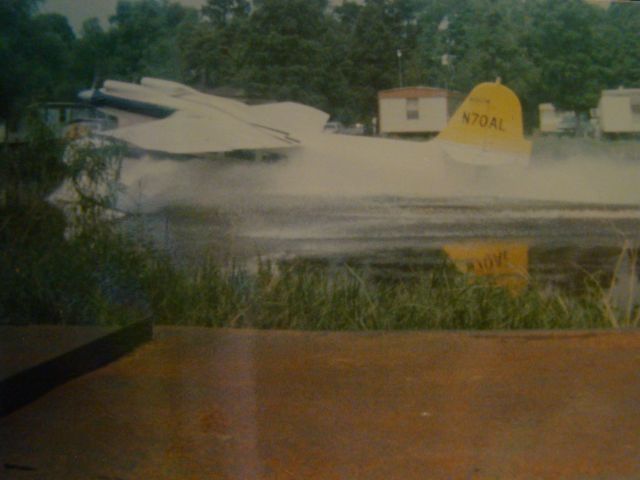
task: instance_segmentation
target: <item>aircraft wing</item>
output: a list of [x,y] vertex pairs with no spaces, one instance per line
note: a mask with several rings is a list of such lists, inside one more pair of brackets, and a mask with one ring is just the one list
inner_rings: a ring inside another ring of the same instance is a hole
[[120,128],[103,132],[102,135],[120,140],[145,150],[162,152],[170,154],[197,155],[228,152],[236,150],[280,150],[299,146],[301,137],[311,132],[321,132],[329,116],[324,112],[305,105],[289,102],[252,106],[230,99],[204,94],[179,83],[144,77],[139,85],[116,81],[107,80],[101,90],[81,92],[80,97],[116,114],[122,122]]
[[330,116],[325,112],[299,103],[291,102],[276,103],[252,106],[249,111],[252,121],[257,124],[279,128],[277,129],[291,132],[295,135],[307,135],[322,132],[324,127]]
[[176,109],[211,109],[216,111],[244,121],[252,125],[262,127],[276,131],[286,131],[295,136],[311,133],[321,132],[329,118],[329,114],[313,107],[294,102],[287,102],[271,103],[251,106],[235,100],[202,93],[184,85],[175,82],[151,78],[143,78],[139,86],[110,81],[105,84],[116,93],[141,96],[148,98],[160,94],[170,97],[173,101],[168,104]]
[[189,155],[230,152],[236,150],[275,150],[291,148],[299,145],[299,141],[291,137],[285,132],[272,130],[256,126],[222,113],[211,112],[205,116],[194,115],[184,111],[178,111],[166,118],[104,132],[102,135],[123,141],[145,150],[165,152],[170,154]]

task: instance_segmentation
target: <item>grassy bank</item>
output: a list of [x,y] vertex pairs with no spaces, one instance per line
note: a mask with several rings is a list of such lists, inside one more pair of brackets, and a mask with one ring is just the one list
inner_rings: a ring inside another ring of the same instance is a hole
[[295,262],[284,265],[262,262],[254,273],[238,266],[221,267],[213,260],[203,259],[198,267],[178,269],[165,254],[135,242],[108,224],[98,224],[73,237],[42,235],[29,245],[18,242],[2,250],[2,283],[7,286],[0,295],[4,323],[69,323],[122,324],[148,316],[160,324],[318,330],[497,329],[584,329],[638,326],[637,308],[616,307],[602,281],[590,278],[580,291],[550,290],[532,283],[517,294],[483,280],[459,273],[448,263],[432,271],[393,281],[380,280],[346,265],[337,271],[321,265]]
[[264,262],[254,275],[236,267],[224,272],[212,264],[206,264],[194,271],[179,272],[165,265],[152,273],[149,279],[157,323],[212,326],[320,330],[497,329],[584,329],[637,326],[636,310],[627,311],[613,306],[607,293],[594,280],[579,294],[547,290],[532,285],[517,295],[505,289],[457,272],[447,265],[412,279],[395,282],[383,282],[371,280],[346,266],[341,271],[329,273],[321,267],[298,264],[281,267]]

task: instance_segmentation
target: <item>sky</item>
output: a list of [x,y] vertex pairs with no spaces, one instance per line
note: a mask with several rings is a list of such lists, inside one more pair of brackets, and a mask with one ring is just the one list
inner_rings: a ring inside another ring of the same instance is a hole
[[[59,13],[67,17],[71,25],[78,34],[80,32],[82,24],[87,18],[98,17],[102,22],[104,27],[108,26],[108,18],[115,13],[115,10],[118,0],[45,0],[40,9],[41,13]],[[178,0],[182,5],[200,8],[205,2],[205,0]]]

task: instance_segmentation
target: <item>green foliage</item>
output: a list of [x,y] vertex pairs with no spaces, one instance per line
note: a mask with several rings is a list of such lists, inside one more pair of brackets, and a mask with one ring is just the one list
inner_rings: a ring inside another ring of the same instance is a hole
[[536,104],[543,101],[552,102],[560,108],[573,110],[584,111],[596,105],[601,89],[606,87],[607,65],[601,61],[607,54],[606,52],[612,45],[599,34],[606,18],[603,10],[586,4],[578,0],[559,2],[549,0],[527,1],[525,7],[530,23],[525,40],[529,56],[536,65],[539,72],[536,91],[530,93]]
[[0,231],[0,240],[2,247],[0,254],[0,280],[5,287],[0,292],[0,322],[14,324],[47,323],[82,324],[123,324],[150,316],[150,311],[140,283],[140,272],[144,267],[145,261],[138,248],[126,238],[115,233],[104,225],[85,229],[81,234],[69,239],[64,238],[65,220],[61,212],[45,202],[33,201],[30,205],[5,209],[2,213],[5,220]]
[[302,0],[265,0],[249,19],[247,45],[243,58],[243,67],[240,74],[251,94],[262,97],[270,97],[282,100],[289,99],[322,107],[322,92],[325,80],[332,70],[328,33],[328,25],[323,14],[327,2]]
[[377,108],[377,91],[399,86],[398,51],[407,56],[411,40],[408,25],[412,12],[400,8],[405,2],[393,2],[381,0],[372,0],[364,3],[351,27],[351,31],[348,40],[347,56],[348,66],[344,72],[353,91],[352,95],[361,120],[375,116]]
[[[499,77],[521,97],[528,126],[534,122],[538,103],[551,102],[561,108],[582,111],[595,107],[601,89],[640,86],[640,9],[624,4],[613,4],[607,9],[597,8],[581,0],[459,0],[368,0],[361,4],[348,1],[332,9],[326,0],[263,0],[250,3],[245,0],[208,0],[199,12],[168,0],[120,0],[106,30],[94,19],[86,22],[79,38],[75,38],[65,19],[57,15],[37,15],[38,0],[11,0],[0,4],[0,60],[5,67],[0,72],[0,117],[8,118],[34,100],[71,97],[76,91],[106,78],[136,80],[145,75],[177,80],[204,87],[237,87],[253,97],[299,101],[324,109],[344,122],[368,121],[377,114],[377,91],[404,85],[440,86],[466,92],[478,83]],[[450,60],[443,64],[443,54]]]
[[59,15],[34,15],[40,2],[36,0],[12,0],[0,2],[0,63],[4,66],[0,70],[0,118],[15,121],[18,113],[33,101],[54,96],[60,98],[68,97],[76,86],[70,74],[71,54],[71,46],[76,39],[66,19]]
[[[523,2],[478,0],[467,0],[453,5],[445,0],[432,2],[421,17],[422,33],[420,43],[427,76],[432,84],[447,85],[464,92],[480,81],[491,81],[500,76],[521,98],[529,123],[539,103],[552,102],[560,108],[582,111],[595,107],[601,90],[612,86],[610,53],[624,43],[621,38],[606,34],[606,30],[617,31],[621,28],[605,11],[579,0],[558,2],[550,0],[528,0]],[[454,57],[450,66],[440,65],[440,57],[447,52]],[[438,24],[446,14],[450,28],[439,30]]]
[[0,147],[0,191],[3,192],[4,202],[12,205],[20,203],[22,197],[29,196],[43,197],[50,193],[60,182],[66,174],[66,167],[62,160],[62,155],[66,145],[64,141],[57,139],[44,123],[34,115],[27,115],[26,122],[29,133],[24,144],[11,148],[4,146]]
[[245,51],[240,46],[246,30],[245,22],[239,19],[236,19],[224,28],[213,28],[209,23],[197,22],[184,23],[178,35],[178,45],[182,60],[183,76],[187,82],[207,87],[233,85],[241,63],[241,58]]
[[125,150],[120,146],[107,143],[102,144],[89,140],[80,140],[68,145],[63,156],[66,168],[66,181],[62,186],[60,195],[65,213],[69,229],[80,234],[87,230],[92,230],[101,226],[105,219],[116,213],[113,209],[116,203],[117,197],[121,190],[119,181],[122,156]]
[[[150,310],[141,286],[141,276],[149,261],[144,249],[113,228],[110,218],[114,202],[121,155],[121,149],[88,141],[69,144],[56,138],[37,118],[30,118],[27,141],[23,144],[3,147],[0,151],[0,282],[0,323],[24,324],[33,323],[123,323],[149,316]],[[55,197],[63,200],[64,211],[51,204],[50,195],[56,190]],[[61,186],[73,194],[59,197]]]
[[[258,3],[251,15],[238,18],[228,13],[230,2],[209,2],[208,21],[198,24],[194,41],[183,44],[183,55],[190,59],[189,65],[207,85],[231,84],[245,88],[251,95],[303,101],[327,109],[334,115],[349,121],[369,119],[376,114],[376,95],[379,90],[406,84],[424,84],[468,91],[477,83],[502,78],[523,100],[527,121],[532,121],[539,103],[554,102],[558,107],[583,111],[596,105],[600,90],[621,83],[637,86],[640,60],[634,53],[637,49],[638,13],[633,8],[628,16],[621,4],[604,11],[579,0],[560,2],[537,0],[514,2],[507,0],[435,0],[428,2],[404,0],[368,0],[363,5],[347,2],[333,11],[327,10],[325,2],[298,2],[291,0],[266,0]],[[450,62],[443,66],[442,58],[446,53]],[[399,49],[403,59],[396,57]],[[448,28],[442,23],[446,17]]]
[[256,274],[252,275],[235,266],[223,272],[212,260],[206,260],[198,269],[180,272],[161,261],[149,270],[146,282],[157,323],[211,326],[316,330],[343,330],[492,329],[583,329],[629,326],[637,324],[638,308],[624,321],[614,321],[602,291],[595,281],[589,283],[583,293],[549,292],[533,285],[517,295],[487,282],[465,276],[446,266],[402,281],[384,282],[373,280],[347,266],[341,271],[330,273],[320,266],[301,263],[275,266],[268,262],[261,263]]
[[611,88],[621,85],[628,86],[640,86],[640,61],[638,61],[640,49],[640,8],[631,8],[627,5],[618,4],[612,4],[606,12],[604,22],[598,38],[605,46],[600,49],[601,53],[598,60],[609,69],[606,79],[607,85]]
[[104,31],[96,19],[89,19],[84,23],[81,38],[76,42],[74,56],[75,60],[74,69],[76,77],[81,79],[86,87],[101,79],[112,78],[133,81],[145,76],[155,76],[167,79],[182,80],[183,62],[178,42],[179,34],[185,24],[194,23],[197,18],[196,10],[182,6],[178,3],[164,0],[150,0],[130,1],[120,0],[117,5],[115,14],[110,17],[110,28]]
[[251,8],[250,3],[246,0],[208,0],[202,8],[202,13],[204,17],[208,18],[215,28],[222,28],[226,26],[231,18],[238,19],[245,18],[249,15]]
[[195,11],[183,7],[177,3],[155,0],[142,0],[137,2],[119,1],[115,14],[110,19],[111,29],[107,32],[108,38],[106,43],[111,50],[106,58],[109,62],[100,69],[103,74],[123,79],[133,80],[143,76],[163,74],[168,79],[180,80],[180,62],[176,38],[181,24],[195,15]]

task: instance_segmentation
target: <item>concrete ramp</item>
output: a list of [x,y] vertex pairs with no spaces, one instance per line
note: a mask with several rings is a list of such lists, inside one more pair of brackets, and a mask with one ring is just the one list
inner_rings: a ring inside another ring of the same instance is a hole
[[68,383],[0,420],[0,456],[3,478],[206,479],[387,479],[640,478],[640,332],[497,333],[327,333],[244,331],[165,327],[155,329],[154,341],[106,367]]

